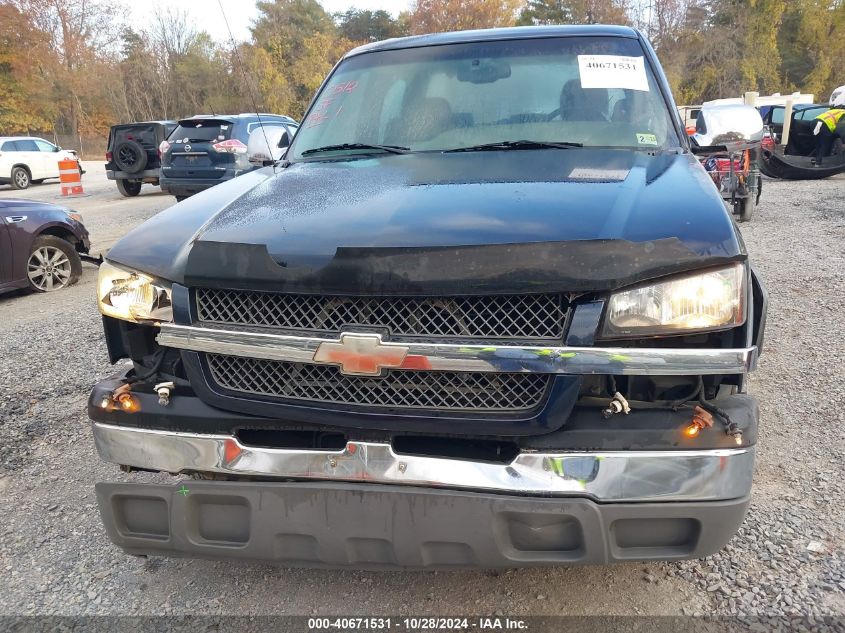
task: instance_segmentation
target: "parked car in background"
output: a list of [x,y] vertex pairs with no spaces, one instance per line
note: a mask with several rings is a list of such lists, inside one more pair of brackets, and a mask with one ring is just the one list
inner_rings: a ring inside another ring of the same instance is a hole
[[794,106],[786,147],[782,147],[784,127],[785,107],[780,105],[760,107],[760,111],[764,122],[771,132],[772,140],[766,140],[763,148],[760,166],[763,173],[769,177],[789,179],[821,179],[845,172],[845,148],[841,139],[836,138],[832,144],[829,158],[825,158],[822,165],[816,165],[814,157],[817,139],[813,132],[819,121],[815,118],[831,109],[828,104],[800,104]]
[[702,105],[695,105],[691,106],[677,106],[678,111],[688,135],[694,133],[697,119],[701,110]]
[[0,293],[13,290],[27,288],[37,292],[47,292],[57,290],[76,283],[82,271],[80,257],[89,253],[90,245],[89,234],[82,221],[82,216],[70,209],[49,203],[15,199],[0,199]]
[[283,115],[250,113],[234,115],[199,115],[179,121],[178,125],[166,141],[162,142],[159,148],[162,162],[160,183],[163,190],[175,196],[178,201],[256,168],[247,159],[247,145],[251,132],[262,127],[283,127],[292,138],[299,124],[293,119]]
[[[132,359],[92,389],[87,407],[101,458],[131,470],[182,473],[180,483],[128,479],[96,485],[98,504],[109,538],[132,554],[269,559],[285,565],[380,567],[503,567],[698,558],[720,549],[739,528],[750,501],[759,409],[745,387],[762,345],[767,300],[736,225],[692,152],[657,57],[643,35],[632,28],[588,25],[536,27],[446,33],[370,43],[345,55],[322,86],[282,162],[252,171],[170,208],[121,238],[99,270],[98,297],[110,360]],[[218,144],[222,124],[180,126],[171,145]]]
[[[788,94],[784,94],[777,92],[770,95],[763,95],[757,94],[754,99],[755,106],[759,108],[777,105],[784,106],[789,100],[794,104],[811,104],[815,102],[815,95],[811,93],[803,93],[796,91]],[[733,105],[746,103],[745,96],[741,96],[715,99],[703,102],[702,106]]]
[[106,157],[106,170],[108,179],[115,180],[119,191],[124,196],[130,197],[139,195],[143,183],[159,186],[161,161],[158,147],[178,125],[176,121],[149,121],[115,125],[110,128]]
[[[815,150],[816,141],[813,130],[817,122],[815,118],[819,115],[829,110],[830,106],[823,104],[798,104],[793,106],[792,120],[787,147],[785,149],[785,154],[800,156],[811,156]],[[765,106],[759,108],[764,123],[773,133],[777,143],[781,142],[784,126],[785,106],[779,105]]]
[[84,173],[74,150],[65,150],[43,139],[36,137],[21,136],[17,137],[0,137],[0,184],[9,184],[16,189],[26,189],[32,184],[41,184],[45,179],[59,178],[59,161],[66,160],[74,160],[80,170],[80,174]]

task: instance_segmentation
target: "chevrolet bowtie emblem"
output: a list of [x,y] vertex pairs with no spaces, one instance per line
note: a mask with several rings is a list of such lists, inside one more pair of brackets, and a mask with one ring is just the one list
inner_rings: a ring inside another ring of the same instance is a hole
[[376,334],[342,334],[339,342],[322,342],[314,354],[313,359],[314,363],[338,365],[342,374],[365,376],[379,376],[383,369],[402,368],[408,356],[409,348],[401,345],[387,345],[383,344],[380,336]]

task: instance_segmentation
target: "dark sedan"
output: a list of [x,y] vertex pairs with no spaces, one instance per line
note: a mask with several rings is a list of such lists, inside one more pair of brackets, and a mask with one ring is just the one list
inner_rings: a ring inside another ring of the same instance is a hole
[[83,224],[81,215],[69,209],[48,203],[27,200],[7,199],[0,201],[0,293],[27,288],[36,292],[47,292],[62,289],[77,282],[82,272],[81,258],[89,253],[90,246],[89,233]]

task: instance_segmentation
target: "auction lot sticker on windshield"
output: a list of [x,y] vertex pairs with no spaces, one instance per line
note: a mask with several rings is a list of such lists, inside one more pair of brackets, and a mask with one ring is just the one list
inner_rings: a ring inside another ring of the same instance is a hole
[[609,55],[579,55],[578,60],[581,84],[581,88],[610,88],[649,91],[648,82],[643,57],[633,57]]

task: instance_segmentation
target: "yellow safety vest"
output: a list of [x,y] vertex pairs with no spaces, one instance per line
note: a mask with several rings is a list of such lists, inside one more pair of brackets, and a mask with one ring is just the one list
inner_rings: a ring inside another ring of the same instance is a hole
[[831,132],[834,132],[840,119],[845,115],[845,109],[832,109],[814,118],[823,121]]

